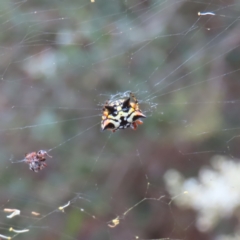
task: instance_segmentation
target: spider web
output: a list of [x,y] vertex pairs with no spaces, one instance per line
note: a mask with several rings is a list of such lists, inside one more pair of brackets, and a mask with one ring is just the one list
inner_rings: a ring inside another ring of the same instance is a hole
[[[106,240],[159,239],[211,239],[222,240],[239,238],[238,212],[240,199],[239,182],[239,142],[240,136],[239,111],[239,49],[240,43],[239,24],[240,2],[215,0],[210,1],[158,0],[105,1],[101,0],[59,1],[0,1],[1,32],[0,89],[0,110],[1,122],[0,129],[1,173],[0,180],[1,190],[0,239],[102,239]],[[101,111],[106,99],[116,99],[127,96],[132,91],[139,101],[140,108],[147,117],[137,131],[129,129],[115,132],[100,131]],[[54,157],[47,160],[48,167],[37,173],[30,171],[27,164],[21,161],[26,153],[45,149]]]

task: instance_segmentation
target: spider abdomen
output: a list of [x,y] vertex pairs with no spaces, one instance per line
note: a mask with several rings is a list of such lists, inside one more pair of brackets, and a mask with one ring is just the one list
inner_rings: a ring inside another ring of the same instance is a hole
[[139,118],[144,118],[146,117],[139,108],[139,105],[137,100],[131,92],[128,98],[123,98],[106,102],[105,106],[103,108],[103,112],[101,125],[101,129],[104,130],[110,130],[114,132],[119,129],[125,129],[131,127],[135,130],[137,128],[138,124],[142,124],[142,122]]

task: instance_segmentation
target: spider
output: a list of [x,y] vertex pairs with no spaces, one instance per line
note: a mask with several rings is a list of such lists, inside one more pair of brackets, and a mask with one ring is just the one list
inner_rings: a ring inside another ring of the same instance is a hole
[[135,130],[137,129],[138,125],[144,123],[139,119],[142,118],[146,118],[146,117],[142,112],[139,107],[139,105],[138,101],[134,95],[134,94],[130,92],[129,97],[125,97],[115,100],[108,100],[105,104],[103,108],[101,127],[102,130],[106,130],[106,129],[111,131],[114,132],[119,129],[125,129],[130,127]]
[[46,156],[51,157],[45,150],[40,150],[37,152],[32,152],[25,155],[25,157],[24,161],[29,164],[29,169],[35,172],[39,172],[38,171],[43,169],[48,165],[44,162],[46,161]]

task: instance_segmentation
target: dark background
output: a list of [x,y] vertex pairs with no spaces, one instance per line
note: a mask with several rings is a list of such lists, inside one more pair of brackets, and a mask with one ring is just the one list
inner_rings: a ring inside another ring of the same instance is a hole
[[[201,168],[210,165],[212,157],[221,155],[238,163],[240,126],[239,104],[240,84],[240,27],[239,23],[240,5],[239,1],[205,1],[95,0],[95,4],[87,0],[61,0],[54,1],[33,0],[29,1],[0,1],[0,117],[0,200],[1,208],[0,217],[1,235],[14,236],[8,231],[9,227],[20,229],[29,228],[30,232],[18,235],[15,239],[107,239],[111,240],[146,239],[159,239],[163,238],[192,240],[215,239],[222,234],[233,234],[239,228],[237,207],[229,216],[218,216],[215,226],[205,231],[200,231],[196,224],[198,213],[193,207],[180,207],[172,198],[179,198],[166,187],[163,174],[174,168],[186,178],[197,177]],[[101,107],[115,93],[134,92],[144,113],[148,116],[136,132],[130,129],[113,133],[100,131]],[[51,150],[52,159],[47,160],[48,167],[38,173],[31,172],[26,163],[12,164],[10,160],[15,161],[23,159],[26,153],[42,149]],[[21,209],[21,215],[11,219],[6,218],[5,208]],[[119,226],[108,228],[107,222],[117,217],[121,217]],[[56,210],[70,200],[71,204],[64,213]],[[213,11],[216,15],[198,16],[198,12]],[[40,217],[31,216],[31,210],[41,213]],[[140,203],[125,216],[123,212]],[[228,199],[227,194],[219,197]]]

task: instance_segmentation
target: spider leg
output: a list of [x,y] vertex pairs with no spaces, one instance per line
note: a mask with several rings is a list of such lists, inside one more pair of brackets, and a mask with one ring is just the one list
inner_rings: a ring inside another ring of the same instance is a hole
[[136,104],[138,104],[138,101],[134,94],[133,94],[131,91],[130,96],[133,100],[135,103]]
[[136,130],[138,125],[136,124],[138,123],[134,122],[131,124],[131,128],[134,130]]

